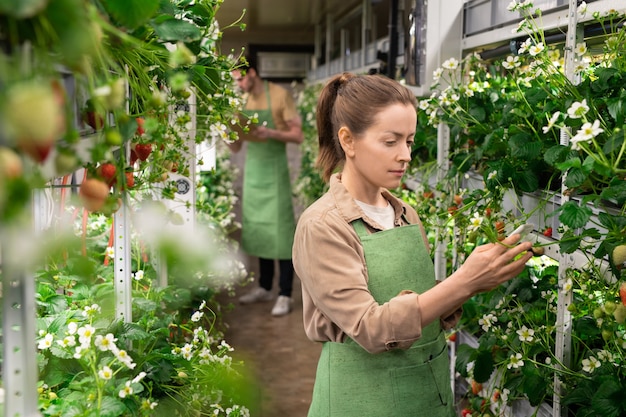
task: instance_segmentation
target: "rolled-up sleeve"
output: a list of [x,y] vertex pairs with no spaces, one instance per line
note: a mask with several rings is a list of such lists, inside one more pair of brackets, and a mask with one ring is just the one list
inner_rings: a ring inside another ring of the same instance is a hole
[[305,331],[310,339],[316,341],[332,341],[341,342],[347,335],[369,352],[374,353],[394,349],[407,349],[421,336],[422,328],[418,293],[403,291],[386,303],[379,305],[368,290],[366,266],[362,246],[353,228],[337,214],[317,211],[303,216],[298,223],[294,242],[293,259],[296,272],[302,283],[303,299],[303,316]]

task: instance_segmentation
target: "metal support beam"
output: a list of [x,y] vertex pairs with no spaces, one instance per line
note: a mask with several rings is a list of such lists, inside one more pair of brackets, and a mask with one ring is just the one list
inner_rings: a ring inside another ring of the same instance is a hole
[[132,285],[130,219],[130,211],[125,200],[119,210],[115,213],[113,218],[114,226],[114,282],[116,318],[121,319],[128,323],[132,321]]
[[[572,301],[572,291],[563,291],[568,279],[567,271],[574,266],[572,255],[562,254],[559,260],[558,283],[559,290],[557,304],[555,356],[563,366],[569,368],[571,360],[571,335],[572,327],[571,314],[568,309]],[[577,0],[569,0],[567,37],[565,47],[565,74],[572,83],[577,82],[574,70],[576,62],[575,48],[581,33],[578,27]],[[568,409],[561,406],[562,388],[562,382],[556,374],[554,380],[553,411],[553,416],[568,416]],[[562,187],[561,194],[563,203],[569,200],[566,184],[566,172],[562,179]],[[560,139],[562,145],[569,146],[569,136],[566,131],[562,129]]]

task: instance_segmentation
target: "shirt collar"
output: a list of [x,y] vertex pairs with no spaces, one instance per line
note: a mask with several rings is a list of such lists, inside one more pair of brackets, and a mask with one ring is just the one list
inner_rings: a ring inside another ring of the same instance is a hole
[[[374,229],[381,229],[373,220],[366,216],[345,187],[341,181],[341,172],[331,175],[329,191],[332,195],[335,201],[338,210],[346,222],[350,223],[357,219],[361,219]],[[395,215],[394,224],[405,223],[401,219],[405,212],[405,208],[400,200],[394,196],[387,190],[383,190],[382,195],[392,205]]]

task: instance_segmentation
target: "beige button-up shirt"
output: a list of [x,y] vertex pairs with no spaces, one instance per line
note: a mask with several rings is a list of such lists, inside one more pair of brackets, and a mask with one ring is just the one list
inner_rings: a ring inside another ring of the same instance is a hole
[[[342,342],[347,335],[369,352],[374,353],[394,349],[407,349],[420,338],[422,330],[419,295],[406,289],[383,305],[379,305],[368,290],[368,274],[362,244],[350,222],[360,218],[372,232],[383,230],[382,226],[366,216],[342,184],[340,174],[334,174],[331,179],[329,191],[304,211],[297,224],[293,249],[293,261],[295,270],[302,283],[303,319],[305,332],[311,341],[324,341]],[[416,211],[403,201],[384,190],[383,195],[394,208],[396,227],[408,224],[419,224],[427,248],[429,243]],[[457,323],[462,313],[460,309],[440,321],[443,328],[451,328]]]

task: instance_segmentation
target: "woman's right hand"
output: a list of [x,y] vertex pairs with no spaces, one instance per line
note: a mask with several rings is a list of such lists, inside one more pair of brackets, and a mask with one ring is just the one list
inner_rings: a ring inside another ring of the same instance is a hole
[[531,248],[532,244],[528,242],[518,243],[521,235],[515,234],[499,242],[478,246],[467,258],[460,268],[449,277],[470,289],[472,295],[490,290],[520,274],[524,269],[525,265],[532,256]]

